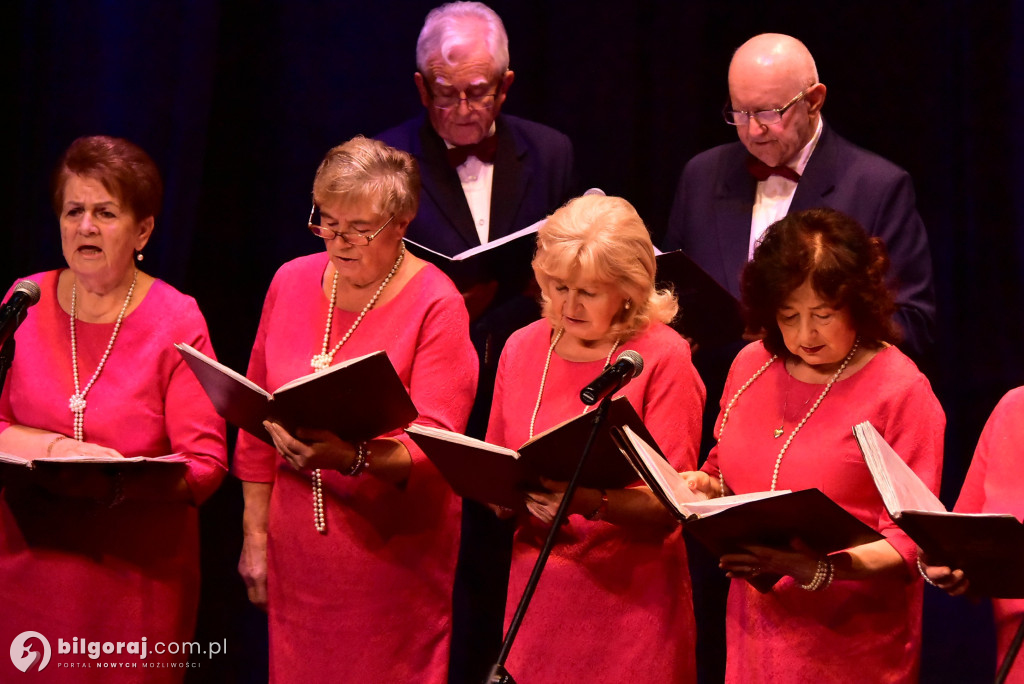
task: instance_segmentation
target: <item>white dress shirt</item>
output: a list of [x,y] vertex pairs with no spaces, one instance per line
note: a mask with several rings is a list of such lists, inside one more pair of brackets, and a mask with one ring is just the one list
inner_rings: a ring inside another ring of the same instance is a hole
[[[773,175],[764,181],[758,181],[752,215],[751,228],[748,246],[748,260],[752,259],[756,247],[769,226],[787,215],[797,188],[797,183],[777,175]],[[818,142],[823,126],[823,120],[820,116],[813,137],[802,149],[793,162],[786,164],[802,176],[810,157]]]

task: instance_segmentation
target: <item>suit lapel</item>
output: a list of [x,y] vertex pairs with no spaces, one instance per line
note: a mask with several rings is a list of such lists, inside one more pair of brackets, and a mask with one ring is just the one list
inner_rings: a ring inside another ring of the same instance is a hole
[[525,195],[529,179],[529,173],[524,162],[525,150],[520,150],[514,134],[499,116],[496,131],[498,139],[492,183],[489,235],[492,240],[509,234],[526,226],[514,225],[521,204]]
[[708,219],[714,220],[727,288],[738,297],[740,288],[740,274],[747,259],[752,213],[756,190],[756,181],[745,168],[746,149],[738,142],[729,152],[729,157],[720,168],[720,177],[715,187],[714,216]]
[[445,143],[430,125],[429,120],[425,120],[420,132],[421,155],[423,162],[420,166],[423,194],[430,197],[433,203],[465,241],[467,249],[480,244],[479,237],[474,225],[471,213],[457,173],[448,163]]
[[799,182],[790,207],[789,213],[825,206],[823,198],[832,192],[835,187],[837,164],[834,137],[828,126],[824,126],[818,143],[810,157]]

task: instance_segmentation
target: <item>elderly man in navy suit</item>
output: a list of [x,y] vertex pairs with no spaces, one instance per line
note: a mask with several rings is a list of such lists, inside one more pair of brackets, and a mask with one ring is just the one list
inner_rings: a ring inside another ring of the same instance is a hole
[[[479,2],[452,2],[430,11],[417,41],[415,82],[425,113],[377,136],[382,141],[412,154],[418,161],[423,184],[418,214],[407,230],[408,239],[449,257],[507,235],[543,219],[576,193],[573,152],[569,138],[548,126],[500,113],[515,76],[509,68],[508,38],[501,19],[493,10]],[[498,654],[507,580],[512,528],[506,521],[497,521],[489,510],[472,502],[464,502],[462,543],[456,580],[450,682],[483,681]],[[467,433],[481,438],[485,433],[498,357],[509,334],[539,318],[531,266],[533,243],[529,241],[496,263],[454,276],[471,314],[471,336],[480,357],[480,382]]]
[[719,146],[698,155],[687,164],[679,181],[664,243],[665,250],[682,249],[722,285],[738,297],[740,272],[767,226],[792,211],[828,206],[856,218],[869,234],[884,239],[892,262],[890,271],[899,307],[896,317],[904,337],[901,348],[915,359],[925,357],[931,345],[935,310],[931,260],[925,228],[916,209],[912,180],[903,169],[846,141],[825,124],[821,115],[827,87],[819,81],[813,58],[801,41],[781,34],[761,34],[750,39],[735,52],[728,74],[730,102],[724,113],[727,122],[737,127],[739,142]]

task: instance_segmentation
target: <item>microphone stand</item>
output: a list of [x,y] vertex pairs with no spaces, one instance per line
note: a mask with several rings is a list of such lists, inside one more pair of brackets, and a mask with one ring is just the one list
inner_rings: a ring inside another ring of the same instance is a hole
[[1024,617],[1016,632],[1014,637],[996,675],[995,684],[1003,684],[1005,681],[1022,645],[1024,641]]
[[493,666],[485,684],[517,684],[504,665],[554,544],[557,535],[568,514],[568,509],[577,489],[580,478],[594,442],[606,417],[613,392],[608,392],[602,400],[593,414],[592,429],[571,479],[568,484],[552,522],[548,535],[537,559],[504,639],[497,661]]

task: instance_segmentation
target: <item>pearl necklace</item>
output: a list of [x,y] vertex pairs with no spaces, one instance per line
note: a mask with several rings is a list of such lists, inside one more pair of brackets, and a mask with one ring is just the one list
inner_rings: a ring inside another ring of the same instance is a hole
[[86,401],[85,397],[98,378],[110,354],[133,294],[138,278],[138,270],[136,269],[129,290],[115,323],[113,331],[107,346],[95,371],[84,389],[80,389],[80,382],[78,368],[76,331],[77,305],[77,281],[73,282],[71,294],[70,334],[73,376],[75,392],[69,399],[69,408],[74,415],[74,438],[78,441],[84,441],[84,414],[86,407]]
[[369,310],[373,307],[385,288],[393,277],[403,261],[405,253],[404,240],[400,245],[399,255],[391,269],[371,299],[362,310],[347,332],[329,353],[327,349],[332,326],[333,312],[335,306],[338,278],[337,268],[333,277],[330,304],[329,304],[321,353],[312,357],[310,364],[316,373],[327,369],[332,363],[334,354],[344,345],[353,333]]
[[[775,491],[780,467],[784,456],[796,435],[820,405],[834,384],[846,369],[859,347],[860,339],[858,338],[838,369],[831,377],[823,390],[808,412],[792,431],[778,454],[773,470],[770,491]],[[717,438],[720,443],[729,414],[739,398],[757,378],[761,376],[776,360],[779,356],[773,355],[733,396],[725,409]],[[722,495],[726,494],[725,489],[724,475],[719,467],[719,479]]]
[[[531,439],[534,435],[535,421],[540,408],[544,389],[551,359],[554,349],[564,333],[564,327],[561,327],[556,334],[548,350],[539,389],[536,403],[530,420],[529,433]],[[606,358],[605,369],[610,365],[612,356],[620,344],[622,338],[617,338],[614,343]],[[586,405],[583,411],[584,415],[591,407]]]
[[[310,364],[316,374],[325,370],[332,364],[334,354],[344,345],[360,324],[364,317],[375,304],[390,281],[396,273],[404,260],[405,250],[404,242],[400,242],[399,254],[393,266],[371,299],[366,305],[340,341],[328,353],[328,347],[333,318],[333,310],[335,306],[338,280],[338,273],[337,268],[333,277],[331,293],[321,353],[312,357]],[[326,519],[324,513],[321,469],[314,469],[312,476],[312,489],[314,520],[315,529],[321,534],[326,534]]]

